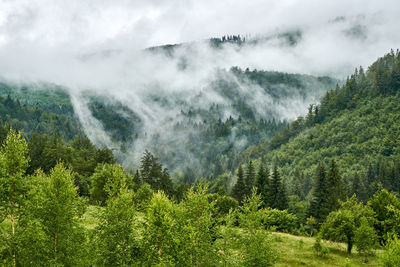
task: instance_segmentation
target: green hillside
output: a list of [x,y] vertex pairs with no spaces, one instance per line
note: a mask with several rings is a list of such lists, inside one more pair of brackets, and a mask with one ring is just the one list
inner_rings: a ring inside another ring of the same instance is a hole
[[287,182],[289,189],[293,191],[299,182],[302,186],[301,196],[309,194],[317,165],[322,162],[328,164],[333,158],[336,162],[347,186],[349,194],[353,193],[351,187],[355,176],[361,176],[362,181],[367,188],[370,196],[382,187],[398,192],[400,188],[400,137],[400,55],[398,51],[396,53],[392,52],[379,59],[364,72],[362,68],[358,69],[346,82],[342,87],[328,92],[322,99],[320,105],[310,107],[309,113],[306,118],[300,117],[288,127],[272,138],[271,142],[250,148],[245,153],[250,157],[255,157],[263,153],[268,162],[276,164],[281,167],[281,171]]

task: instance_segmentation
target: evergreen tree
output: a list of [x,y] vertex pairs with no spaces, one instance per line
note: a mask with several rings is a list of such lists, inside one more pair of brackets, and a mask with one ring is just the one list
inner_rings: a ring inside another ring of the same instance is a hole
[[327,200],[329,192],[327,191],[326,178],[326,173],[324,165],[320,163],[317,168],[316,174],[315,185],[312,199],[310,204],[309,215],[313,217],[320,223],[325,219],[329,212],[327,208]]
[[245,179],[245,187],[246,189],[245,194],[246,196],[250,196],[255,182],[255,170],[253,164],[254,163],[250,160],[246,170]]
[[365,204],[367,202],[368,198],[367,190],[366,189],[363,181],[362,180],[362,179],[358,173],[356,173],[353,180],[351,192],[352,195],[355,194],[357,198]]
[[257,192],[261,197],[262,203],[262,207],[266,207],[268,203],[268,199],[269,181],[269,171],[268,167],[263,168],[265,167],[264,166],[261,162],[257,175],[256,184]]
[[166,168],[162,169],[162,164],[159,163],[157,158],[153,156],[150,152],[146,150],[143,155],[141,160],[140,173],[141,181],[150,185],[153,190],[163,190],[167,195],[172,196],[173,190],[173,185],[167,169]]
[[272,177],[269,189],[269,207],[274,208],[282,210],[287,209],[288,205],[285,187],[281,179],[277,166],[275,165],[273,170]]
[[326,175],[326,183],[328,195],[327,196],[327,206],[328,212],[330,212],[339,208],[340,204],[339,205],[339,200],[344,200],[346,196],[345,187],[341,177],[339,173],[337,165],[335,161],[336,160],[332,160],[328,171]]
[[236,183],[232,189],[232,196],[241,204],[244,199],[244,198],[246,190],[245,186],[243,170],[242,165],[239,165],[238,170],[237,176],[238,178]]

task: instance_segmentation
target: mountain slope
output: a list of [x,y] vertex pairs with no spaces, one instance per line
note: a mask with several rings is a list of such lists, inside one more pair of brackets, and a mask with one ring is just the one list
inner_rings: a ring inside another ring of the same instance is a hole
[[268,145],[261,145],[250,149],[246,152],[252,156],[265,152],[268,160],[280,166],[291,192],[295,191],[296,184],[301,184],[304,195],[310,193],[311,185],[316,167],[319,162],[327,163],[333,159],[337,161],[343,177],[349,189],[357,172],[362,178],[362,182],[368,189],[370,195],[382,187],[398,191],[400,187],[400,90],[400,52],[391,52],[373,63],[365,74],[362,68],[349,78],[344,86],[331,91],[326,94],[319,105],[311,108],[306,118],[300,118],[294,122],[284,131],[275,136]]

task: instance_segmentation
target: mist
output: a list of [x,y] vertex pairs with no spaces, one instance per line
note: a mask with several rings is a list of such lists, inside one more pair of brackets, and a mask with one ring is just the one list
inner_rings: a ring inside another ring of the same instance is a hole
[[[96,145],[117,148],[122,145],[112,139],[103,126],[92,114],[88,106],[91,96],[102,96],[110,103],[120,103],[136,114],[141,120],[139,136],[124,152],[117,151],[127,164],[138,159],[143,150],[149,147],[154,140],[154,136],[161,136],[158,143],[173,145],[191,162],[200,160],[195,156],[178,148],[189,134],[195,134],[193,128],[178,132],[172,129],[176,123],[183,119],[180,115],[182,110],[197,109],[207,109],[216,104],[224,108],[220,118],[225,121],[229,116],[238,117],[237,111],[231,107],[233,102],[213,87],[217,74],[223,72],[223,79],[236,84],[248,105],[252,107],[258,118],[291,121],[307,112],[307,107],[313,103],[317,103],[326,90],[318,84],[307,84],[307,94],[300,94],[291,89],[277,86],[276,90],[288,90],[292,95],[278,101],[254,83],[240,81],[228,71],[232,67],[305,74],[317,76],[328,76],[341,80],[352,73],[356,67],[367,66],[392,48],[396,49],[400,41],[400,33],[397,29],[400,6],[396,1],[329,1],[322,4],[318,1],[238,1],[177,1],[57,1],[1,1],[0,9],[0,79],[14,83],[33,84],[44,82],[61,86],[69,92],[74,109],[87,135]],[[239,46],[233,43],[227,43],[218,48],[210,46],[208,38],[239,34],[246,38],[245,45]],[[159,45],[183,43],[173,49],[172,54],[161,49],[149,50],[145,48]],[[232,143],[239,148],[246,148],[247,140],[236,139],[233,132]],[[293,42],[284,36],[288,33],[297,36]]]

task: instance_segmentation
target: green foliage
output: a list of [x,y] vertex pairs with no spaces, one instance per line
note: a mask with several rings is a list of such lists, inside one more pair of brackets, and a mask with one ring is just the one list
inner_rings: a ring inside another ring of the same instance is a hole
[[179,241],[180,242],[177,259],[179,265],[192,266],[211,266],[215,265],[217,258],[214,256],[217,252],[212,244],[213,243],[214,221],[213,216],[214,203],[209,203],[206,193],[207,191],[207,187],[200,184],[199,186],[190,188],[187,194],[185,200],[180,203],[179,208],[177,222]]
[[175,206],[161,190],[160,192],[155,193],[152,198],[146,211],[146,220],[143,235],[144,246],[146,253],[143,257],[146,265],[170,265],[176,262],[178,245],[177,242],[179,237],[175,235],[174,229],[176,228]]
[[286,210],[281,210],[268,208],[263,210],[263,225],[268,229],[274,228],[276,232],[277,231],[282,232],[286,232],[290,233],[294,231],[297,227],[297,223],[298,219],[295,215],[291,214]]
[[287,209],[288,205],[287,200],[286,191],[284,183],[282,182],[280,174],[276,165],[275,164],[273,171],[269,188],[268,201],[268,206],[272,208],[280,209],[282,210]]
[[376,193],[368,203],[368,206],[373,210],[376,215],[376,221],[374,225],[375,228],[379,237],[379,242],[384,243],[387,239],[387,235],[393,233],[400,234],[400,227],[399,223],[400,215],[400,202],[394,194],[388,192],[388,191],[384,189],[377,193]]
[[232,195],[240,204],[244,200],[246,192],[246,187],[244,179],[243,169],[241,165],[239,165],[237,176],[238,177],[236,183],[232,189]]
[[29,161],[26,156],[28,151],[27,142],[21,137],[20,133],[11,129],[0,151],[0,216],[1,222],[7,217],[9,217],[11,222],[11,229],[7,230],[7,232],[1,232],[6,241],[5,247],[0,247],[0,249],[4,249],[7,251],[0,253],[4,255],[6,261],[11,262],[15,265],[17,264],[17,258],[18,242],[17,238],[19,234],[17,228],[25,203],[25,195],[28,189],[28,185],[25,173]]
[[92,201],[99,204],[104,205],[106,204],[106,200],[110,197],[116,196],[122,188],[126,187],[127,176],[121,166],[117,164],[102,164],[97,166],[91,178],[92,182],[90,193]]
[[138,223],[137,216],[133,202],[134,194],[130,191],[126,189],[122,189],[115,197],[111,198],[107,201],[107,205],[101,214],[99,223],[94,232],[94,239],[92,243],[95,247],[94,249],[96,257],[95,259],[98,266],[130,266],[139,264],[141,250],[139,240],[139,234],[138,230],[142,227]]
[[149,184],[145,183],[146,184],[142,184],[135,193],[133,199],[134,202],[137,207],[138,210],[140,210],[144,211],[150,202],[153,196],[153,192],[154,193]]
[[[353,245],[355,242],[355,236],[358,228],[363,227],[363,228],[372,227],[375,220],[374,217],[374,213],[368,206],[364,206],[362,203],[358,203],[354,195],[352,198],[347,199],[347,201],[341,203],[341,207],[336,211],[331,212],[326,219],[326,221],[322,224],[320,232],[322,238],[329,239],[336,241],[343,241],[347,243],[347,251],[349,255],[352,250]],[[368,238],[374,239],[376,235],[372,229],[369,233],[373,235]]]
[[400,241],[396,236],[393,237],[388,239],[388,241],[385,247],[383,248],[385,249],[383,254],[381,255],[382,265],[386,267],[394,267],[399,265],[400,261]]
[[139,180],[143,183],[149,184],[153,190],[163,190],[168,196],[172,196],[173,192],[173,185],[167,169],[162,167],[162,164],[158,162],[158,159],[151,154],[147,149],[145,151],[141,159],[140,172],[140,176]]
[[354,244],[356,245],[358,252],[366,257],[372,255],[373,253],[373,249],[376,248],[377,244],[377,236],[376,232],[374,228],[366,219],[367,218],[361,218],[360,226],[356,229],[354,237]]
[[51,172],[49,176],[39,177],[44,174],[39,174],[38,178],[41,185],[37,192],[32,193],[31,216],[39,221],[43,228],[46,239],[46,246],[50,246],[48,259],[55,264],[70,265],[80,265],[86,256],[85,247],[85,234],[79,222],[79,218],[83,215],[85,208],[85,203],[79,198],[76,186],[74,184],[74,177],[73,173],[61,164],[57,164]]
[[[76,118],[74,118],[72,106],[69,102],[68,96],[66,101],[63,105],[58,105],[54,102],[50,105],[46,104],[42,105],[28,101],[28,103],[21,104],[20,101],[27,101],[26,97],[19,94],[12,87],[7,91],[7,95],[0,96],[0,115],[2,123],[10,125],[15,128],[23,130],[24,136],[28,137],[32,136],[33,132],[38,132],[44,134],[51,134],[56,133],[67,140],[71,140],[75,135],[83,133],[80,125]],[[0,84],[0,95],[4,88],[4,84]],[[31,92],[26,94],[27,96],[36,94]],[[14,96],[10,97],[10,92]]]
[[242,247],[241,250],[243,254],[242,258],[244,266],[271,266],[277,261],[277,254],[272,248],[269,242],[269,236],[267,232],[261,230],[263,223],[262,223],[264,215],[262,210],[259,209],[262,203],[260,195],[257,195],[254,187],[251,196],[246,198],[241,208],[241,211],[238,215],[239,226],[245,231],[241,237],[240,243]]

